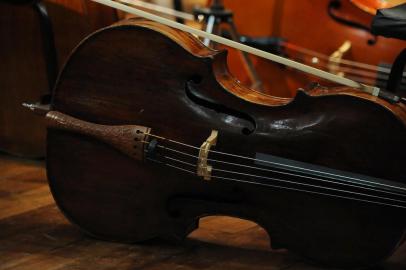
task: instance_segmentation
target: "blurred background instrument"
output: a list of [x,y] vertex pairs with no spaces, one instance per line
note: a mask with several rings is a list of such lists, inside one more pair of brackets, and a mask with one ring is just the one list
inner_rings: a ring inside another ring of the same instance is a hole
[[[284,0],[258,0],[254,3],[241,0],[224,0],[225,6],[233,11],[237,28],[242,36],[257,37],[273,37],[273,42],[268,42],[270,49],[297,61],[367,84],[385,87],[388,79],[391,65],[402,49],[406,47],[406,42],[382,37],[377,38],[371,34],[369,30],[373,15],[364,11],[367,6],[370,10],[397,4],[405,1],[354,1],[344,0],[340,1]],[[312,76],[305,75],[262,59],[251,57],[267,92],[280,96],[294,96],[297,88],[310,82],[321,80]],[[243,83],[250,84],[250,78],[241,68],[241,60],[236,52],[231,52],[230,65],[231,70]],[[371,5],[367,2],[386,3],[381,5]],[[346,24],[336,18],[346,19]],[[359,24],[366,27],[360,28]],[[330,14],[334,14],[335,20]]]

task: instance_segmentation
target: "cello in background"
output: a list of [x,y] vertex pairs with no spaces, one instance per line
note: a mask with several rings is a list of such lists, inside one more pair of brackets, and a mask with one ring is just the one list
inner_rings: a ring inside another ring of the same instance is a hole
[[[294,60],[367,84],[385,87],[389,74],[390,66],[402,49],[406,47],[406,42],[382,37],[376,38],[370,33],[368,29],[377,8],[383,8],[395,5],[405,1],[401,1],[329,0],[316,1],[308,0],[257,0],[253,2],[241,0],[224,0],[225,7],[234,11],[234,20],[241,35],[253,37],[261,37],[272,36],[281,38],[279,46],[285,56]],[[303,74],[256,57],[252,58],[264,85],[266,92],[279,96],[294,96],[297,88],[306,84],[310,81],[321,81],[317,78]],[[229,64],[231,71],[244,83],[250,85],[249,78],[241,67],[241,60],[239,54],[231,50]]]
[[[49,94],[58,69],[65,61],[71,50],[88,34],[97,29],[110,24],[116,21],[116,14],[113,9],[98,5],[88,0],[49,0],[44,2],[32,1],[0,1],[0,28],[1,44],[0,57],[1,61],[0,72],[0,150],[15,155],[34,158],[43,157],[45,152],[45,126],[42,120],[32,116],[23,109],[21,103],[29,101],[37,101],[43,96]],[[52,48],[48,45],[54,42],[45,38],[54,35],[55,46],[57,59],[52,60],[53,56],[46,55]],[[41,32],[41,24],[45,22],[42,29],[54,29],[52,34]],[[54,62],[54,67],[49,67],[49,61]]]

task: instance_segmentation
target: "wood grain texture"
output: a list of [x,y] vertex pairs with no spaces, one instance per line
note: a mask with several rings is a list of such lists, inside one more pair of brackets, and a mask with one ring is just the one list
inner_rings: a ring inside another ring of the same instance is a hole
[[81,134],[92,137],[98,140],[106,143],[115,148],[124,154],[130,157],[140,161],[144,159],[146,141],[151,128],[134,125],[122,126],[108,126],[95,124],[83,121],[69,116],[59,112],[51,111],[46,114],[47,127]]
[[[199,229],[192,233],[186,241],[181,245],[162,240],[151,241],[140,245],[122,244],[99,241],[85,236],[79,229],[68,222],[56,207],[52,200],[45,204],[39,205],[32,203],[36,200],[48,200],[52,197],[48,191],[34,196],[28,195],[39,189],[47,190],[47,182],[43,162],[35,162],[12,158],[0,154],[0,167],[1,171],[0,184],[0,205],[6,202],[13,211],[0,207],[0,270],[14,269],[45,270],[56,269],[61,270],[78,269],[121,269],[125,270],[136,269],[175,269],[196,270],[204,269],[217,270],[226,269],[235,270],[254,269],[291,270],[326,270],[311,265],[291,254],[285,251],[270,251],[268,237],[263,229],[251,222],[225,217],[208,217],[201,220]],[[406,266],[406,245],[400,249],[381,267],[373,270],[403,270]],[[32,204],[32,208],[19,208],[22,201]]]

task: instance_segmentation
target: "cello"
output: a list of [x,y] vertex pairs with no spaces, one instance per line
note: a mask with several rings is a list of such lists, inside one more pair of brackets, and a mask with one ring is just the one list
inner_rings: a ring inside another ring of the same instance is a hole
[[[390,39],[382,37],[376,38],[370,32],[369,27],[376,9],[390,7],[405,1],[331,0],[316,1],[308,0],[299,1],[291,0],[256,1],[254,5],[242,0],[224,0],[225,6],[234,12],[236,25],[241,35],[253,37],[263,37],[270,36],[281,39],[275,45],[283,55],[297,61],[364,83],[381,87],[386,86],[390,71],[390,67],[400,52],[406,45],[404,41]],[[290,97],[295,95],[296,89],[306,84],[310,81],[320,81],[316,77],[303,75],[291,69],[279,66],[265,60],[253,56],[253,60],[267,92],[277,96]],[[246,73],[240,68],[241,62],[239,55],[233,51],[229,61],[230,70],[244,83],[250,85],[250,80]]]
[[[299,91],[294,98],[280,98],[257,92],[240,84],[227,70],[226,53],[205,47],[195,36],[164,25],[171,23],[163,19],[158,23],[141,19],[134,19],[118,23],[92,34],[76,48],[61,73],[54,92],[50,110],[43,112],[48,125],[47,148],[47,172],[52,193],[59,207],[68,219],[90,235],[106,240],[139,242],[158,237],[181,239],[197,228],[199,217],[218,214],[234,216],[257,222],[271,235],[273,245],[286,248],[324,265],[348,267],[361,267],[376,264],[388,257],[402,242],[405,229],[406,190],[404,161],[406,157],[403,141],[406,134],[406,107],[403,100],[386,99],[349,87],[328,88],[317,86]],[[105,4],[152,19],[158,19],[113,1],[99,0]]]

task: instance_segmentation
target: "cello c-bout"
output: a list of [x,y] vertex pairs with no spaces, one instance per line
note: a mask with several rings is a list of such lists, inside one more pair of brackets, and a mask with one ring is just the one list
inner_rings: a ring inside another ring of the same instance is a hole
[[47,169],[51,189],[56,202],[67,217],[89,234],[106,240],[138,242],[157,237],[183,238],[196,228],[198,219],[203,216],[220,214],[233,216],[257,222],[269,233],[272,243],[323,264],[350,267],[368,266],[384,260],[400,245],[406,223],[405,176],[406,145],[402,143],[406,135],[406,109],[403,103],[391,103],[350,88],[329,89],[318,86],[299,91],[294,98],[278,98],[243,87],[227,71],[226,52],[210,50],[193,36],[147,20],[128,20],[98,31],[80,44],[73,53],[61,73],[55,89],[51,110],[46,116],[48,123]]

